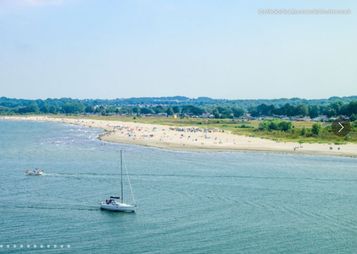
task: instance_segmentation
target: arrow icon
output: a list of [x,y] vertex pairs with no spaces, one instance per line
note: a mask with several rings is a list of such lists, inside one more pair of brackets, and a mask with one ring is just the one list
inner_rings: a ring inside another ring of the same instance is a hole
[[344,119],[337,119],[339,120],[335,120],[332,124],[332,129],[333,133],[337,135],[343,137],[341,136],[346,136],[351,130],[351,126],[350,122]]
[[339,121],[338,123],[341,127],[341,129],[337,132],[340,133],[344,128],[344,127]]

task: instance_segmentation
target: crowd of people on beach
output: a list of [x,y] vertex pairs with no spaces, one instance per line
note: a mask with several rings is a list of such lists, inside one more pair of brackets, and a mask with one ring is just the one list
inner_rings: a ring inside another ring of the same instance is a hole
[[144,125],[138,125],[124,124],[110,125],[106,124],[106,135],[115,135],[123,139],[128,139],[134,141],[145,141],[159,142],[180,144],[184,147],[187,143],[190,144],[200,144],[202,145],[207,144],[207,141],[211,139],[208,143],[217,144],[222,144],[228,140],[224,141],[221,137],[215,134],[223,134],[225,130],[221,130],[216,128],[206,128],[206,129],[194,127],[175,127]]

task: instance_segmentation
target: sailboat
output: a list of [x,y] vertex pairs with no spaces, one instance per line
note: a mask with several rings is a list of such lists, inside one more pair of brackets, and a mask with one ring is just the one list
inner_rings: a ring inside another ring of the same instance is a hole
[[[119,196],[110,196],[110,198],[105,200],[106,201],[101,202],[100,207],[101,209],[106,210],[120,212],[135,212],[136,208],[136,204],[130,204],[124,203],[124,195],[123,174],[123,152],[121,149],[120,153],[120,157],[121,183],[121,195]],[[129,185],[132,198],[133,202],[135,202],[131,186],[129,177],[128,176],[127,170],[126,169],[126,174]]]

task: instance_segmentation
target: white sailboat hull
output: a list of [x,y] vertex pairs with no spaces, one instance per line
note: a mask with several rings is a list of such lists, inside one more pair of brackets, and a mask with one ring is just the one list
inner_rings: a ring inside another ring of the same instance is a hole
[[28,170],[24,173],[28,176],[42,176],[43,175],[43,171],[32,171]]
[[27,176],[41,176],[44,174],[42,173],[26,173]]
[[102,202],[100,208],[104,210],[114,211],[119,212],[135,212],[135,208],[137,208],[133,205],[131,205],[123,203],[113,203],[107,204],[106,202]]

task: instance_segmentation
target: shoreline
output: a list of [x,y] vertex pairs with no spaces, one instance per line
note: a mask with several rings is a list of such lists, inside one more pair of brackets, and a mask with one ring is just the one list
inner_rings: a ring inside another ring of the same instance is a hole
[[227,151],[231,152],[238,151],[248,151],[275,152],[297,154],[322,155],[352,157],[357,157],[357,144],[349,144],[339,145],[331,144],[309,143],[300,144],[296,142],[279,142],[267,139],[237,135],[217,129],[205,129],[194,127],[178,127],[163,125],[140,123],[106,120],[99,120],[80,118],[74,118],[43,116],[1,116],[0,120],[31,121],[54,122],[77,125],[93,128],[98,128],[105,131],[96,138],[105,142],[132,144],[151,147],[174,150],[199,151]]

